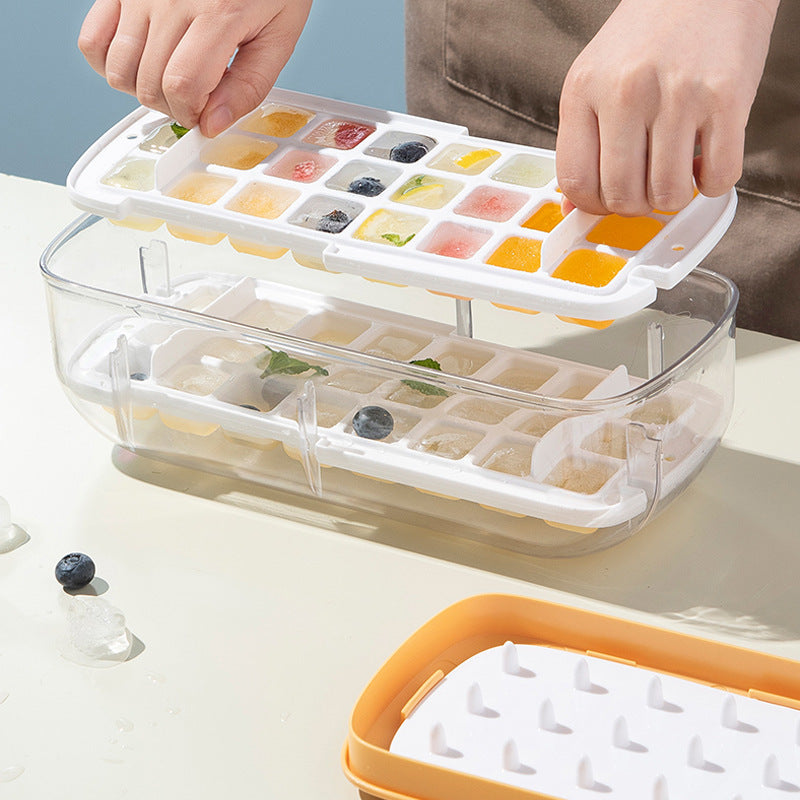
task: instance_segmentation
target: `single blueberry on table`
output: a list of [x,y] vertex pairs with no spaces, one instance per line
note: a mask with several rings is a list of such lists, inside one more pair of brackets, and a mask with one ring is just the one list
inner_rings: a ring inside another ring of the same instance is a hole
[[393,417],[389,411],[379,406],[367,406],[357,411],[353,418],[353,428],[356,434],[360,437],[373,440],[383,440],[392,432],[394,425]]
[[351,219],[347,213],[338,209],[335,209],[321,217],[317,225],[316,229],[323,232],[332,233],[340,233],[350,223]]
[[67,589],[79,589],[89,584],[95,576],[95,564],[90,557],[82,553],[70,553],[62,558],[56,565],[55,574],[57,581]]
[[352,180],[348,186],[348,191],[354,193],[365,196],[372,197],[376,196],[382,192],[386,187],[379,179],[369,176],[365,176]]
[[403,163],[412,163],[417,161],[423,157],[428,153],[428,148],[424,143],[417,141],[408,141],[399,144],[391,148],[389,156],[391,160]]
[[142,372],[135,372],[130,374],[130,380],[135,381],[143,381],[147,380],[147,375]]

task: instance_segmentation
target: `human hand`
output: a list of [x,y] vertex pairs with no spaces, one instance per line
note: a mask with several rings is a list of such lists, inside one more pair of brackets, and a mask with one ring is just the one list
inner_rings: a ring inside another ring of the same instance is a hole
[[741,175],[746,121],[763,71],[779,0],[623,0],[572,65],[562,90],[556,160],[559,185],[565,196],[565,212],[575,206],[591,213],[647,214],[653,208],[674,212],[685,206],[694,195],[693,177],[700,193],[715,197],[731,189]]
[[188,128],[198,125],[205,136],[214,136],[259,104],[271,88],[291,54],[309,13],[312,0],[96,0],[84,21],[79,38],[79,48],[93,69],[106,79],[111,87],[133,95],[144,105],[167,114]]

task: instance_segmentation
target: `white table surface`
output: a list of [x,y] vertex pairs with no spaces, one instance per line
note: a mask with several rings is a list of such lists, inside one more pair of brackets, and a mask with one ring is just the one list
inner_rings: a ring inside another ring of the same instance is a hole
[[[373,517],[352,517],[346,530],[334,530],[317,508],[229,492],[221,499],[195,474],[176,471],[162,478],[163,466],[145,463],[141,481],[113,466],[111,445],[76,413],[61,390],[52,365],[44,290],[36,262],[47,242],[76,215],[61,187],[0,175],[0,493],[10,501],[14,520],[29,531],[30,542],[0,557],[0,779],[22,772],[13,781],[0,781],[0,798],[219,798],[355,798],[356,792],[344,778],[338,763],[351,709],[367,681],[400,643],[427,619],[457,599],[489,591],[523,594],[641,620],[800,659],[800,344],[741,330],[737,336],[736,404],[723,444],[685,494],[654,522],[627,542],[599,554],[557,561],[527,557]],[[103,596],[122,610],[137,641],[135,658],[111,669],[93,669],[62,658],[57,644],[65,629],[64,594],[52,575],[57,559],[74,549],[91,554],[108,589]]]

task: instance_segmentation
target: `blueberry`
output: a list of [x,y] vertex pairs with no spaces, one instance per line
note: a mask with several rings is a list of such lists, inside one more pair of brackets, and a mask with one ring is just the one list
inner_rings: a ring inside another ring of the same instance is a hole
[[321,217],[315,228],[319,231],[336,234],[341,232],[349,224],[351,220],[350,216],[346,212],[335,209]]
[[376,196],[382,192],[386,188],[380,180],[373,177],[365,176],[353,180],[348,186],[348,191],[354,193],[365,196],[372,197]]
[[56,565],[55,574],[56,580],[67,589],[79,589],[90,583],[95,575],[95,565],[90,557],[82,553],[70,553],[62,558]]
[[417,141],[407,141],[394,146],[390,151],[389,158],[394,161],[404,163],[412,163],[417,161],[426,155],[429,149],[424,143]]
[[130,374],[130,380],[135,381],[144,381],[147,379],[147,375],[142,372],[135,372]]
[[360,437],[373,440],[383,440],[393,431],[394,421],[390,412],[380,406],[368,406],[357,411],[352,420],[354,431]]

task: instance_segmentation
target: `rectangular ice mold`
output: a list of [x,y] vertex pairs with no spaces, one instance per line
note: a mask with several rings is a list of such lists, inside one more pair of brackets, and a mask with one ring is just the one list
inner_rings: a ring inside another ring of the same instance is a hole
[[207,140],[195,129],[178,138],[168,118],[141,107],[100,138],[79,160],[66,180],[70,196],[79,207],[131,225],[153,228],[165,221],[173,235],[213,244],[227,235],[238,249],[253,252],[290,248],[299,261],[392,283],[416,286],[459,297],[484,299],[531,311],[548,311],[573,320],[608,321],[629,315],[654,301],[658,288],[672,288],[704,258],[730,225],[737,200],[734,192],[713,199],[699,194],[677,215],[656,210],[643,218],[597,217],[577,210],[562,218],[552,151],[472,137],[462,127],[274,88],[261,107],[214,140]]
[[534,800],[577,800],[599,796],[643,800],[686,798],[721,800],[789,797],[800,791],[800,664],[786,659],[522,596],[487,595],[468,598],[441,612],[410,637],[376,674],[355,705],[342,760],[346,776],[367,795],[388,800]]

